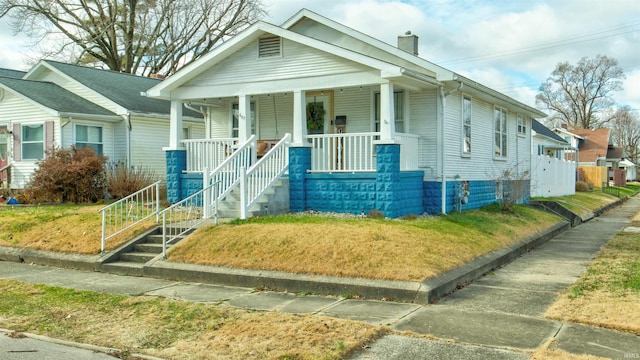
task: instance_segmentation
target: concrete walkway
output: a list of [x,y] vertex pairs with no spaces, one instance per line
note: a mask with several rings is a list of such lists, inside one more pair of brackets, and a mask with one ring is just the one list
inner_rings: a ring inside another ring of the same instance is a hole
[[481,278],[470,285],[442,299],[435,305],[345,299],[341,297],[319,296],[298,296],[288,293],[260,292],[247,288],[175,281],[152,278],[123,276],[89,271],[72,270],[0,261],[0,277],[34,283],[119,294],[160,296],[199,302],[206,302],[246,309],[327,315],[333,317],[358,320],[377,325],[382,324],[398,330],[432,335],[449,341],[433,341],[395,335],[385,336],[353,359],[529,359],[527,352],[555,339],[553,346],[578,355],[583,353],[610,358],[640,358],[640,337],[631,334],[544,319],[543,314],[558,294],[577,279],[604,244],[629,223],[631,217],[640,210],[640,198],[632,198],[616,208],[590,221],[557,236],[504,267]]

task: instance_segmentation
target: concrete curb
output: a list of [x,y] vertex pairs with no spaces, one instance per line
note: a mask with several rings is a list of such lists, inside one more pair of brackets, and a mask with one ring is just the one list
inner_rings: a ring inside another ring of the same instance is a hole
[[[181,281],[196,282],[252,288],[264,288],[292,292],[309,292],[320,295],[341,295],[346,297],[357,295],[370,299],[380,299],[421,304],[431,303],[477,279],[487,273],[505,265],[525,253],[572,227],[568,221],[562,221],[547,229],[505,248],[480,257],[460,267],[434,278],[419,282],[380,280],[357,278],[346,278],[318,275],[293,274],[285,272],[237,269],[168,262],[161,260],[150,261],[142,270],[142,276]],[[56,253],[0,247],[0,260],[31,263],[41,265],[101,272],[104,261],[109,258],[109,253],[95,256]],[[624,202],[626,197],[593,212],[596,216]]]

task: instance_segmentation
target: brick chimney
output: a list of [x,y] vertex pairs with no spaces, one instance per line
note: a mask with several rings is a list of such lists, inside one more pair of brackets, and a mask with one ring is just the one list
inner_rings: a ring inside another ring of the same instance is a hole
[[407,31],[404,35],[399,35],[397,39],[397,46],[399,49],[409,53],[413,55],[418,55],[418,36],[411,34],[411,31]]

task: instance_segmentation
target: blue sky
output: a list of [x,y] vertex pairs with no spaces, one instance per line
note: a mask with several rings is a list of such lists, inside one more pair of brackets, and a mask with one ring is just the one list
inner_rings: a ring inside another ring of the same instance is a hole
[[[617,101],[640,111],[640,4],[635,0],[568,0],[542,1],[418,0],[412,1],[358,0],[262,0],[269,10],[268,22],[280,24],[297,12],[302,6],[390,44],[396,44],[396,36],[410,30],[420,38],[419,56],[493,88],[530,105],[534,105],[535,95],[539,86],[551,73],[558,62],[567,61],[574,64],[581,58],[603,54],[617,59],[627,75],[624,91],[615,95]],[[22,69],[29,69],[24,61],[29,51],[25,37],[12,36],[6,20],[1,20],[0,28],[0,67]]]

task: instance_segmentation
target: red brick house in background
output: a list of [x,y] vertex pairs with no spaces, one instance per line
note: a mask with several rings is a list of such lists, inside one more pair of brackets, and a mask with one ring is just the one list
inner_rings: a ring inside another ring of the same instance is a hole
[[[578,167],[592,167],[594,166],[607,168],[602,179],[586,179],[598,186],[603,182],[611,182],[615,179],[622,179],[615,182],[618,185],[623,185],[626,180],[626,175],[620,164],[624,157],[624,152],[623,148],[614,146],[611,140],[611,130],[607,128],[602,128],[598,129],[583,129],[569,130],[567,131],[575,135],[579,140],[577,145],[578,149]],[[621,173],[616,177],[617,172]]]

